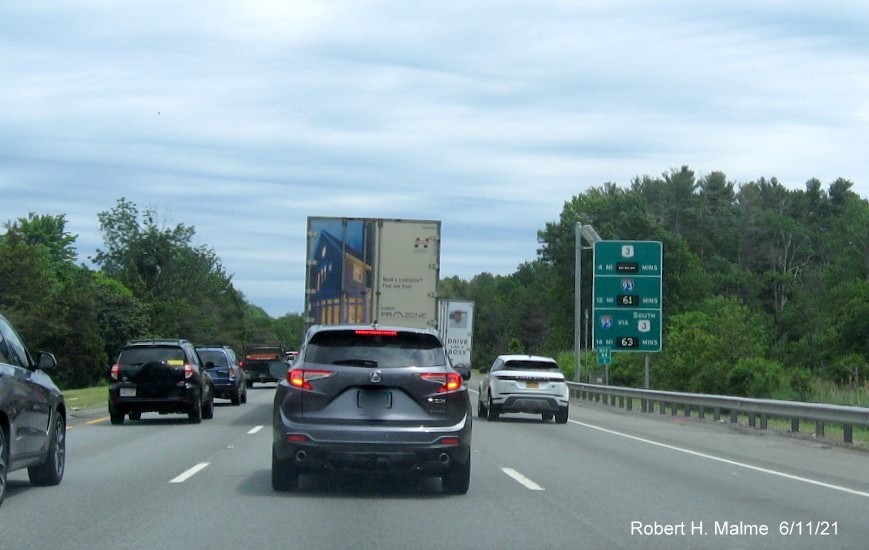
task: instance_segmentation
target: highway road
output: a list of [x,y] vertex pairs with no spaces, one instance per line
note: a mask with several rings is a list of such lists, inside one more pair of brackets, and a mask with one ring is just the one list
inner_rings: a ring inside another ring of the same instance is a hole
[[734,431],[728,424],[703,423],[678,417],[627,413],[574,402],[568,424],[543,423],[531,415],[506,415],[497,423],[475,418],[471,488],[466,496],[442,495],[439,479],[411,480],[357,476],[321,477],[303,476],[297,493],[274,493],[270,485],[271,404],[274,386],[258,385],[249,392],[249,403],[235,407],[220,399],[213,419],[193,426],[182,416],[145,414],[142,421],[112,427],[102,411],[79,415],[68,431],[66,476],[59,487],[31,487],[25,471],[10,474],[8,495],[0,510],[0,548],[122,549],[127,548],[236,548],[411,549],[418,548],[521,549],[566,548],[867,548],[869,534],[869,453],[761,432]]

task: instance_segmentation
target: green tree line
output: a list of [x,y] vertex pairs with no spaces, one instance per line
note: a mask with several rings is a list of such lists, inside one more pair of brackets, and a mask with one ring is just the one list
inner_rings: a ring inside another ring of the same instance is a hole
[[112,209],[97,214],[105,245],[91,259],[97,270],[76,263],[75,236],[66,231],[66,216],[33,214],[5,224],[6,233],[0,236],[0,310],[18,328],[32,350],[51,350],[56,354],[60,367],[54,378],[65,389],[86,387],[100,383],[126,340],[153,337],[182,337],[201,344],[222,343],[241,351],[248,342],[281,342],[294,345],[301,341],[303,326],[302,316],[290,314],[273,320],[260,308],[249,303],[232,282],[214,251],[207,246],[193,246],[194,228],[179,224],[171,228],[160,223],[153,208],[140,211],[137,206],[121,197]]
[[[569,375],[573,369],[575,248],[574,233],[576,223],[590,224],[607,240],[654,240],[663,242],[663,348],[652,356],[652,388],[765,397],[805,398],[813,384],[824,382],[840,387],[869,388],[869,203],[853,191],[853,183],[840,178],[826,186],[812,178],[802,190],[787,189],[774,178],[735,184],[719,171],[699,178],[686,166],[655,176],[638,176],[625,188],[609,182],[576,195],[565,202],[559,217],[538,231],[539,253],[507,276],[482,272],[469,280],[451,276],[440,281],[439,297],[475,301],[473,364],[480,367],[506,351],[556,356]],[[104,245],[91,259],[94,269],[76,263],[75,236],[67,233],[65,216],[35,215],[6,223],[6,235],[0,235],[0,309],[22,331],[32,349],[54,349],[62,366],[57,377],[67,389],[97,383],[127,338],[183,336],[196,342],[224,342],[238,349],[253,341],[281,341],[293,346],[301,340],[304,323],[301,314],[290,313],[275,320],[243,297],[211,248],[192,245],[194,227],[162,225],[153,209],[142,210],[122,197],[113,208],[98,215]],[[643,384],[643,353],[614,353],[609,383],[637,387]],[[592,253],[582,254],[582,304],[591,304]]]
[[[591,224],[604,240],[659,240],[663,245],[663,351],[651,355],[651,385],[656,389],[796,399],[805,399],[813,384],[821,382],[841,387],[869,388],[869,202],[852,191],[853,183],[840,178],[825,188],[816,178],[807,181],[803,190],[789,190],[774,178],[736,184],[717,171],[699,179],[687,165],[655,177],[635,177],[627,188],[608,183],[590,189],[567,200],[558,220],[546,224],[538,233],[538,258],[520,265],[515,273],[501,277],[484,272],[467,281],[452,276],[441,282],[440,297],[475,301],[474,365],[488,365],[498,353],[517,349],[556,357],[570,375],[573,370],[575,280],[575,224]],[[637,387],[643,386],[643,353],[614,353],[610,384]],[[593,271],[591,250],[582,254],[582,304],[591,304]],[[586,334],[584,316],[579,335]]]

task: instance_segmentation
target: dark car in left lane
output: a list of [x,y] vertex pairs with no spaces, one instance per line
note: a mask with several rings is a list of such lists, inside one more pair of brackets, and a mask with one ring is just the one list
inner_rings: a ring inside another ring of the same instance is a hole
[[195,347],[213,383],[215,397],[230,400],[233,405],[239,405],[247,402],[247,392],[246,373],[241,367],[235,353],[231,347],[224,345],[209,345]]
[[57,363],[53,354],[40,351],[35,358],[31,356],[19,335],[4,316],[0,314],[0,504],[7,494],[7,479],[10,472],[27,468],[30,481],[35,485],[58,485],[63,478],[66,458],[66,410],[63,395],[48,374],[56,369]]

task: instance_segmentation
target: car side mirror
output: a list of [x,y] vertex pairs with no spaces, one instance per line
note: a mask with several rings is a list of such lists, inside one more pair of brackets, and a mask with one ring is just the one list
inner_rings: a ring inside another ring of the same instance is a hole
[[455,371],[461,375],[462,379],[466,381],[471,378],[471,372],[469,367],[464,365],[460,365],[453,367]]
[[57,366],[57,362],[55,356],[51,353],[43,351],[39,351],[37,357],[37,368],[45,372],[50,372],[55,370]]
[[276,360],[278,361],[271,361],[268,368],[270,375],[274,378],[279,381],[283,380],[286,378],[289,367],[288,363],[284,361]]

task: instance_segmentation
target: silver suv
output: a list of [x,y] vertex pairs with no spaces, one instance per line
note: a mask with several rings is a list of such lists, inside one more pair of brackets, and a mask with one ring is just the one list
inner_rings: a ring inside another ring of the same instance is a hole
[[529,355],[500,355],[494,362],[479,385],[478,415],[491,421],[497,420],[502,413],[523,413],[540,414],[544,422],[550,420],[554,417],[556,422],[562,424],[567,423],[569,411],[569,390],[557,363],[553,358]]
[[295,363],[272,362],[271,369],[278,381],[273,407],[272,486],[277,492],[297,489],[299,474],[347,471],[408,473],[441,478],[446,493],[466,494],[470,484],[472,411],[465,381],[470,378],[470,369],[451,366],[442,343],[434,331],[374,325],[333,325],[311,327]]

